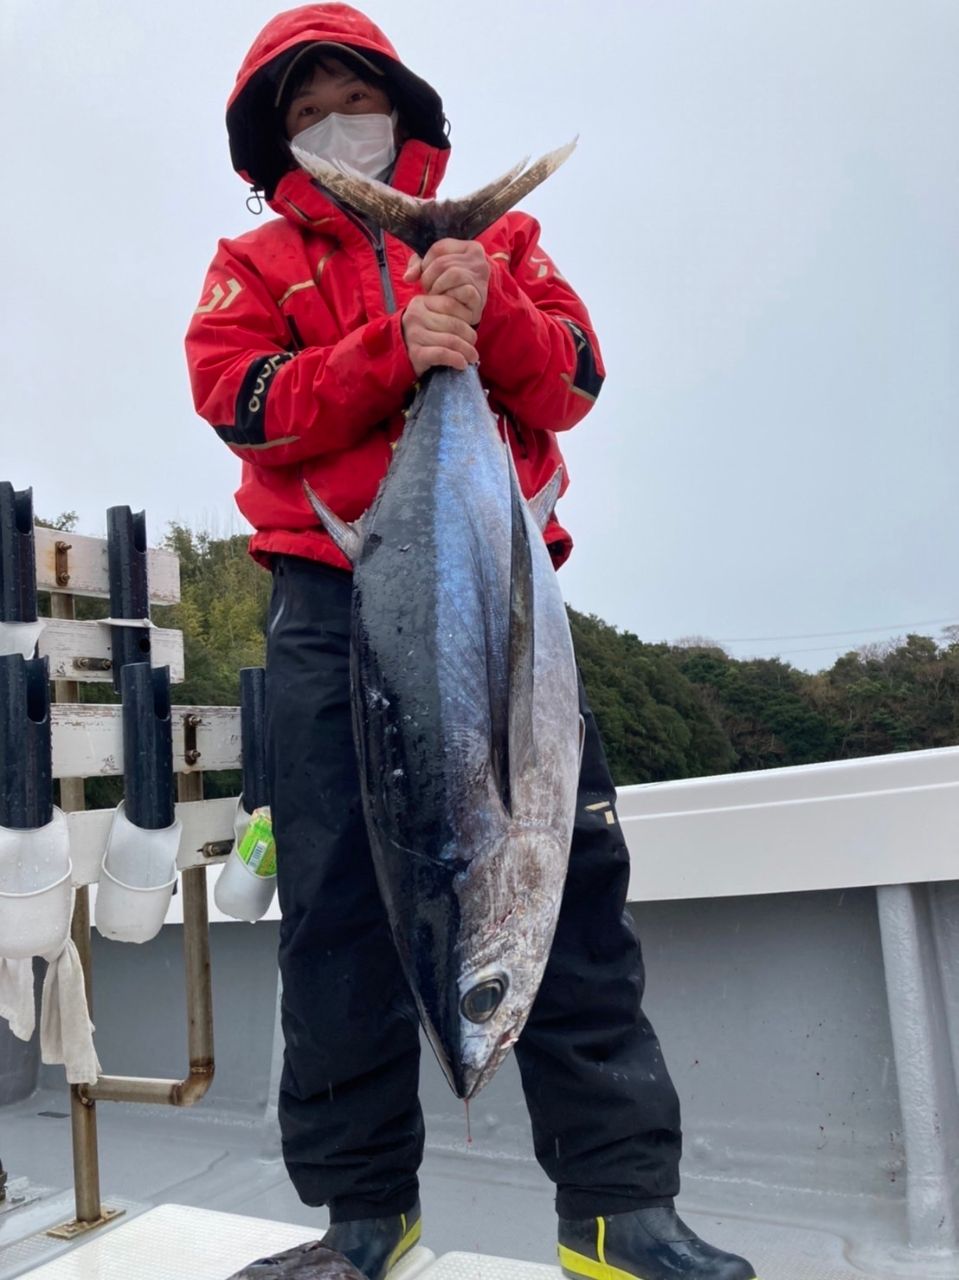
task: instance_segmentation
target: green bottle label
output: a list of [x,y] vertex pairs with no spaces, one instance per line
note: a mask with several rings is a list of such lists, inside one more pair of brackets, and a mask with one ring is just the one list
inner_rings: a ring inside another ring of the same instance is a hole
[[252,816],[250,824],[237,849],[237,854],[253,874],[263,877],[273,877],[276,873],[276,848],[272,830],[271,816],[267,810],[257,809]]

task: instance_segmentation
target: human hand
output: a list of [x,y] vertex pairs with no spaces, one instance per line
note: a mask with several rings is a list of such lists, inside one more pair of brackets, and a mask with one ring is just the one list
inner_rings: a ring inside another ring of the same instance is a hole
[[403,280],[411,283],[419,280],[424,293],[430,296],[445,296],[454,298],[466,308],[468,322],[474,326],[479,323],[487,298],[490,270],[490,261],[483,246],[475,240],[466,241],[448,238],[433,244],[422,259],[415,255],[410,260]]
[[424,294],[414,297],[404,310],[401,321],[402,332],[411,363],[419,378],[431,367],[442,366],[463,370],[480,359],[475,346],[477,334],[469,321],[470,312],[464,304],[449,294]]

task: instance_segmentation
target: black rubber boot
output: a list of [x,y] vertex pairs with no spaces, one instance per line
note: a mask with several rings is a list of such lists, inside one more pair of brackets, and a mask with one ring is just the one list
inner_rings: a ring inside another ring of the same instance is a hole
[[755,1270],[745,1259],[719,1250],[703,1241],[686,1226],[671,1207],[657,1206],[596,1218],[559,1220],[559,1259],[564,1274],[577,1280],[585,1276],[592,1280],[755,1280]]
[[357,1219],[332,1223],[320,1242],[343,1255],[369,1280],[384,1280],[399,1260],[412,1249],[421,1237],[421,1210],[418,1202],[408,1213],[377,1218]]

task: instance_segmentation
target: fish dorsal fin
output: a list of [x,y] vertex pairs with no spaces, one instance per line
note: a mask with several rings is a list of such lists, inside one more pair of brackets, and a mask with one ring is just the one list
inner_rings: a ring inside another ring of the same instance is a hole
[[529,165],[525,159],[500,178],[467,196],[451,200],[417,199],[375,180],[367,179],[352,171],[316,157],[291,143],[291,151],[297,163],[335,197],[367,217],[421,254],[441,238],[473,239],[544,181],[565,161],[576,145],[576,139]]
[[507,807],[511,814],[520,788],[520,779],[527,772],[535,757],[533,726],[534,666],[534,590],[532,556],[522,498],[511,457],[510,459],[511,505],[511,570],[508,655],[508,775],[509,785]]
[[364,536],[363,525],[364,517],[353,523],[345,522],[333,512],[318,496],[308,483],[304,480],[303,488],[312,509],[324,526],[334,542],[351,563],[355,563],[359,556]]
[[564,476],[564,469],[560,464],[552,477],[528,502],[531,513],[541,532],[545,531],[546,526],[553,513],[560,490]]

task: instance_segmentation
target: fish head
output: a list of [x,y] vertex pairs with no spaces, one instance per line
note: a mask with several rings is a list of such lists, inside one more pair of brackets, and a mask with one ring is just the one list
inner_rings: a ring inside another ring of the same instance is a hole
[[[437,1011],[426,1009],[423,1024],[438,1060],[454,1093],[464,1101],[473,1098],[492,1077],[507,1055],[521,1032],[529,1009],[518,1011],[515,1007],[517,990],[522,991],[522,977],[513,969],[509,957],[503,956],[488,970],[464,972],[454,991],[456,998]],[[536,992],[531,992],[529,1005]]]
[[459,875],[456,889],[459,911],[448,954],[451,960],[447,985],[435,988],[438,999],[423,1010],[424,1025],[438,1059],[456,1096],[468,1100],[474,1097],[493,1076],[521,1034],[537,995],[549,954],[562,895],[568,846],[559,832],[544,827],[512,830],[486,855],[473,859]]
[[538,986],[529,984],[525,997],[522,989],[528,974],[512,963],[509,955],[503,955],[495,966],[489,969],[463,973],[459,989],[458,1028],[458,1052],[455,1064],[455,1090],[460,1097],[468,1100],[476,1096],[501,1065],[521,1033]]

